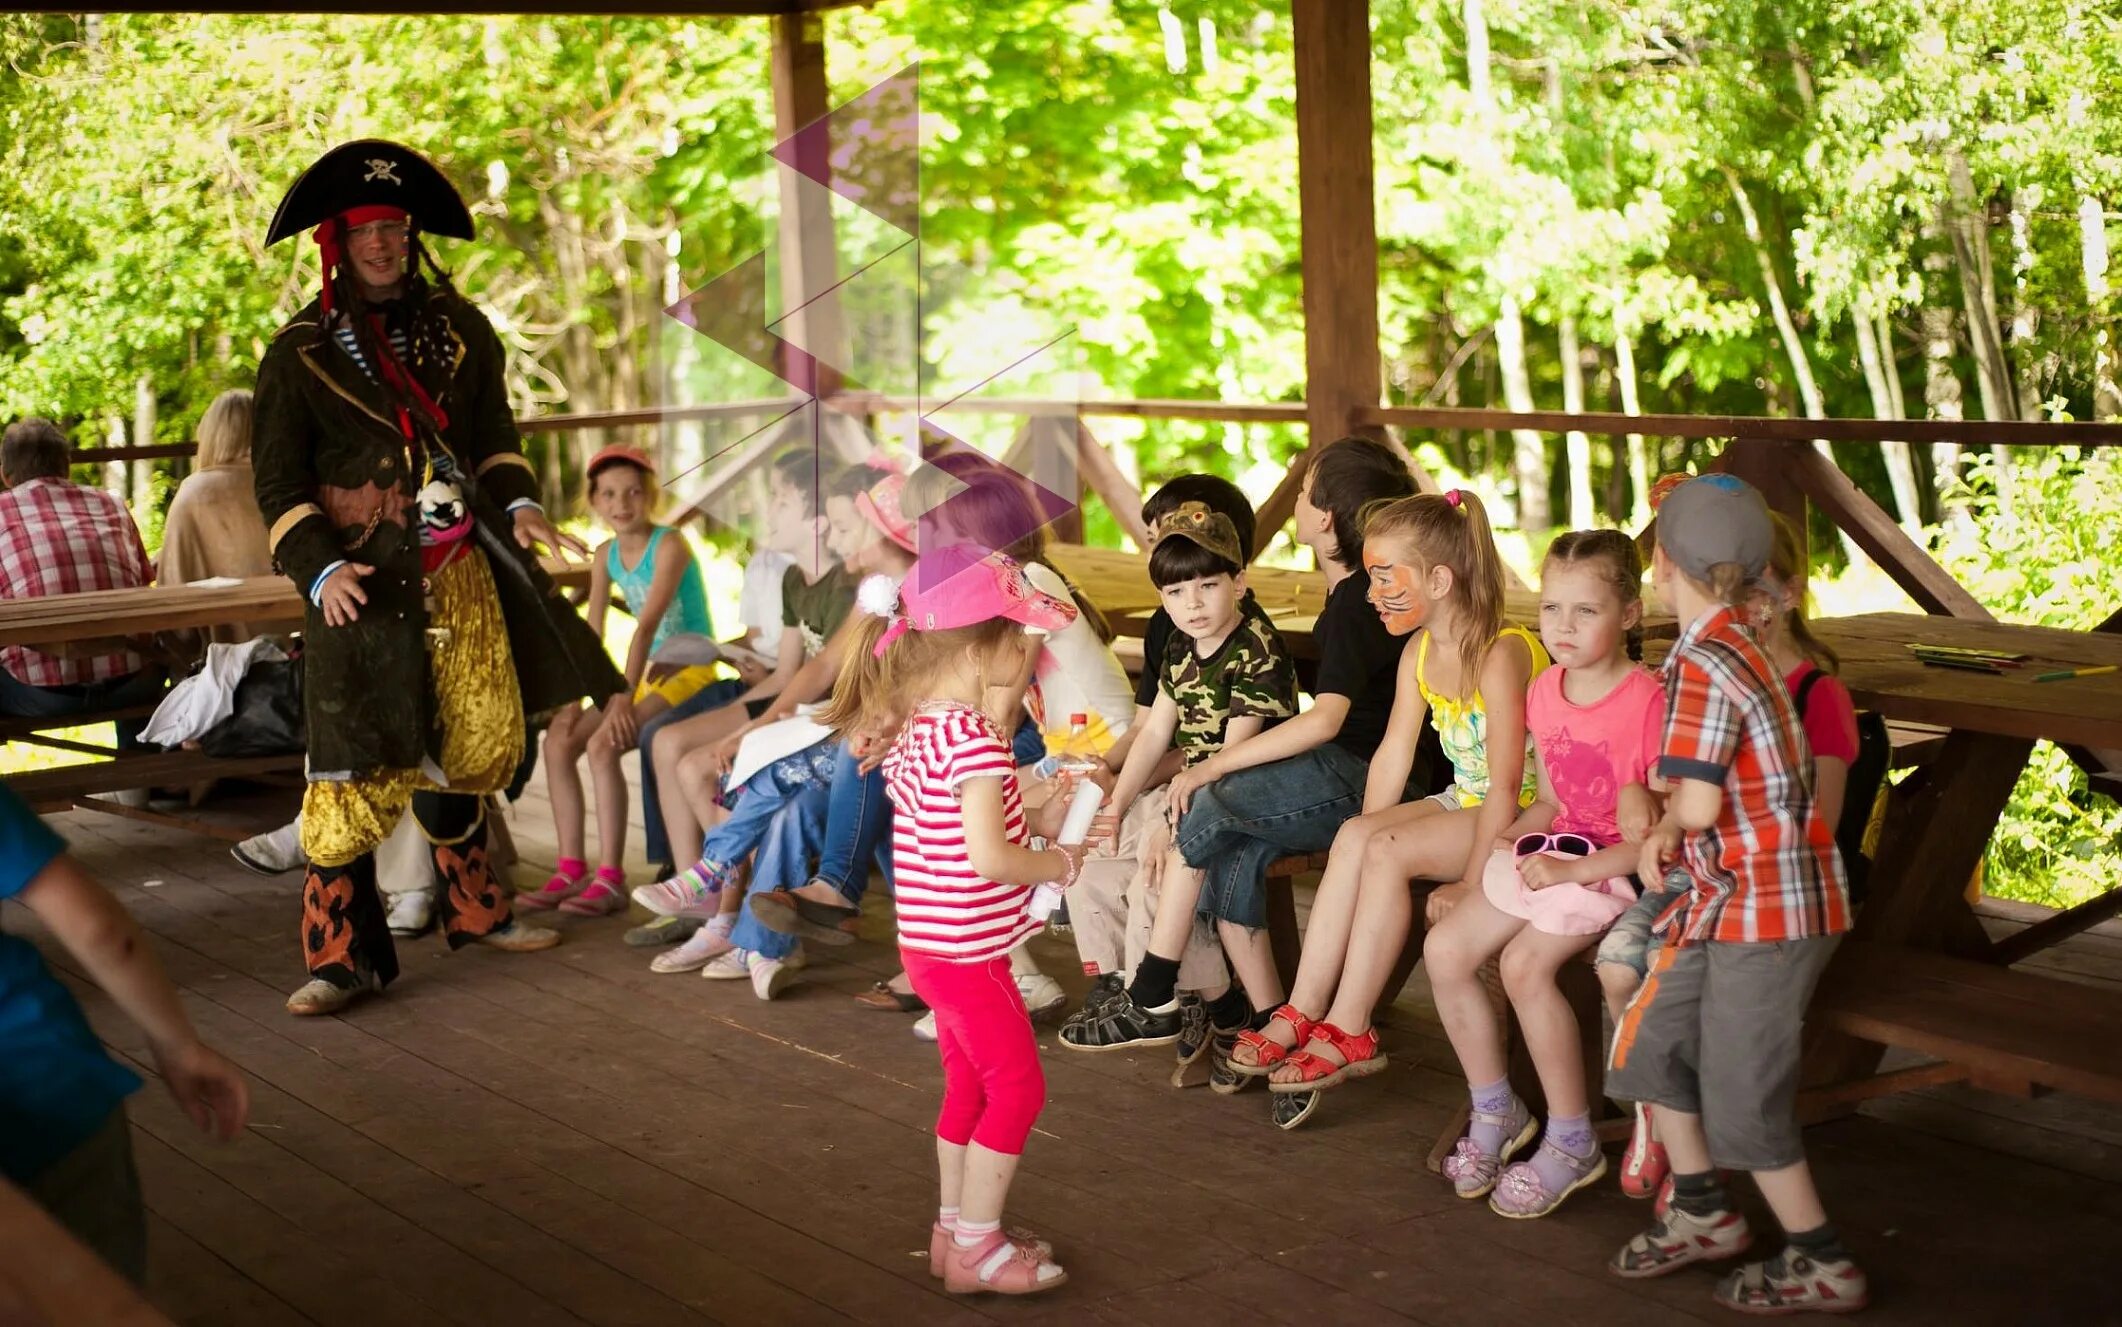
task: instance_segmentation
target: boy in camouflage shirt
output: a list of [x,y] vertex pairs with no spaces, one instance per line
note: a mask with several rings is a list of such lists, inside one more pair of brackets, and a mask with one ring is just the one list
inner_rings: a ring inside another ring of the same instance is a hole
[[[1273,624],[1247,595],[1240,541],[1229,517],[1191,501],[1157,522],[1149,570],[1175,627],[1163,658],[1146,662],[1159,676],[1158,698],[1131,748],[1093,836],[1111,838],[1167,749],[1179,749],[1189,770],[1220,750],[1296,713],[1296,677],[1287,646]],[[1159,892],[1147,948],[1129,986],[1078,1012],[1060,1031],[1062,1045],[1083,1051],[1170,1044],[1180,1038],[1181,1022],[1177,986],[1181,955],[1209,935],[1195,915],[1203,876],[1170,850],[1171,830],[1192,790],[1183,774],[1174,781],[1164,823],[1138,851],[1138,886],[1129,890],[1130,901]],[[1245,996],[1230,987],[1226,972],[1199,995],[1215,1010]]]

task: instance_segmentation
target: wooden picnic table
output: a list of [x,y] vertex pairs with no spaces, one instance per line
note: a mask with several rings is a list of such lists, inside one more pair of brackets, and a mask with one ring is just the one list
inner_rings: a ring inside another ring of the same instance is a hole
[[[1057,543],[1048,546],[1049,560],[1104,612],[1119,635],[1140,639],[1161,601],[1157,591],[1148,579],[1146,555],[1119,550]],[[1323,572],[1254,565],[1246,569],[1247,585],[1299,661],[1316,662],[1317,653],[1313,632],[1329,593]],[[1537,590],[1507,589],[1506,614],[1511,621],[1537,627],[1539,598]],[[1672,634],[1672,620],[1659,604],[1646,604],[1646,632],[1653,637]]]
[[[161,632],[242,623],[260,630],[282,630],[300,627],[303,617],[301,600],[292,583],[282,576],[244,578],[235,585],[193,585],[157,586],[0,601],[0,646],[22,645],[43,649],[64,645],[80,650],[106,642],[118,645]],[[564,589],[588,585],[588,564],[545,559],[545,568]]]

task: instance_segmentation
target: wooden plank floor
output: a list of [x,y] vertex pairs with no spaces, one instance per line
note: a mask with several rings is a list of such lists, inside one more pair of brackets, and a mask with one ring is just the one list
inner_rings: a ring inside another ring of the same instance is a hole
[[[743,984],[656,975],[618,939],[625,919],[566,923],[570,942],[544,955],[449,954],[433,939],[403,946],[406,974],[387,996],[338,1019],[292,1020],[280,1002],[302,976],[294,939],[296,880],[245,875],[213,841],[81,812],[55,821],[151,933],[202,1032],[255,1076],[253,1127],[228,1148],[204,1142],[152,1083],[131,1105],[152,1229],[151,1297],[177,1321],[196,1324],[545,1324],[1098,1322],[1487,1323],[1657,1324],[1731,1320],[1710,1302],[1707,1271],[1644,1284],[1610,1279],[1601,1263],[1648,1215],[1607,1183],[1544,1222],[1509,1222],[1453,1197],[1421,1160],[1463,1088],[1417,978],[1392,1020],[1389,1071],[1341,1092],[1298,1134],[1270,1128],[1265,1095],[1174,1091],[1158,1054],[1083,1056],[1045,1047],[1050,1100],[1015,1188],[1012,1216],[1054,1239],[1073,1283],[1034,1301],[952,1300],[925,1273],[938,1065],[903,1016],[865,1012],[848,999],[895,966],[881,942],[821,952],[791,996],[765,1005]],[[2090,1104],[1926,1093],[1812,1132],[1808,1142],[1832,1211],[1875,1278],[1874,1323],[2122,1323],[2112,1257],[2122,1242],[2122,1124]],[[2071,943],[2053,962],[2122,978],[2122,935],[2109,926]],[[529,879],[551,860],[542,803],[530,797],[513,814]],[[76,979],[99,1030],[146,1072],[140,1037]],[[1039,941],[1042,962],[1079,992],[1066,943]],[[882,898],[868,920],[872,942],[890,934]],[[7,925],[35,933],[18,908]]]

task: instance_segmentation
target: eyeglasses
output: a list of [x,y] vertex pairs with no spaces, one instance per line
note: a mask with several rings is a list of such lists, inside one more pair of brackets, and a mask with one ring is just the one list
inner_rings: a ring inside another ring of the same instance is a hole
[[351,228],[346,232],[349,241],[366,238],[379,238],[396,241],[404,241],[409,235],[412,226],[406,221],[375,221]]
[[1543,833],[1526,834],[1517,839],[1514,846],[1515,856],[1519,858],[1542,853],[1551,853],[1569,857],[1589,857],[1597,848],[1587,837],[1576,833],[1564,832],[1555,834]]

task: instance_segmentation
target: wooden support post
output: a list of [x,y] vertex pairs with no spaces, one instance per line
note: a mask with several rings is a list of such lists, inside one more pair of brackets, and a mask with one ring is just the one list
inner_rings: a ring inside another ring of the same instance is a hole
[[1716,461],[1715,468],[1744,480],[1760,491],[1770,509],[1783,515],[1802,533],[1807,528],[1806,493],[1792,480],[1791,469],[1797,455],[1804,451],[1803,445],[1753,438],[1735,438]]
[[[1292,0],[1305,349],[1308,449],[1291,460],[1290,472],[1259,511],[1257,547],[1264,548],[1293,512],[1310,451],[1358,429],[1358,411],[1378,406],[1382,390],[1378,311],[1378,267],[1373,175],[1369,0]],[[1360,432],[1382,437],[1377,424],[1361,424]]]
[[[800,168],[778,164],[778,257],[780,297],[771,331],[812,354],[814,365],[794,364],[788,370],[796,388],[824,398],[842,390],[842,374],[834,366],[848,361],[846,330],[840,306],[836,244],[828,189],[818,181],[829,177],[828,142],[822,134],[797,139],[795,146]],[[830,109],[822,15],[792,12],[773,17],[771,67],[776,141],[790,141],[802,128],[825,117]]]
[[1816,451],[1802,445],[1785,443],[1782,466],[1802,495],[1811,497],[1842,530],[1927,612],[1977,620],[1993,620],[1993,615],[1907,534],[1905,530],[1844,473]]
[[1149,532],[1140,515],[1144,496],[1120,469],[1102,443],[1095,438],[1079,417],[1077,425],[1079,471],[1090,490],[1103,501],[1122,532],[1146,553],[1150,547]]

